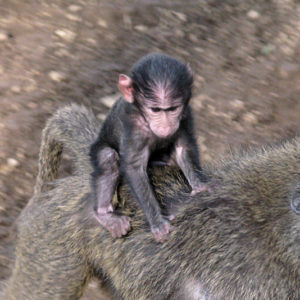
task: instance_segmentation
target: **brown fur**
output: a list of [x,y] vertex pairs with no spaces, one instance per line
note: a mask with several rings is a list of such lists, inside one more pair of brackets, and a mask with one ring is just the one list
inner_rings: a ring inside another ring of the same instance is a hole
[[[234,157],[229,161],[219,163],[211,175],[220,182],[213,194],[189,196],[189,186],[180,172],[169,167],[153,169],[151,177],[159,202],[177,216],[172,223],[174,228],[167,242],[163,244],[155,243],[142,211],[132,200],[127,186],[122,185],[118,193],[123,202],[119,209],[132,217],[132,229],[126,237],[114,240],[108,232],[99,225],[93,216],[91,204],[89,200],[91,167],[88,162],[87,150],[96,137],[98,124],[92,114],[83,108],[72,105],[59,111],[48,123],[44,131],[41,148],[40,167],[35,194],[22,213],[19,222],[19,233],[16,251],[16,261],[12,276],[8,283],[4,299],[80,299],[84,286],[93,275],[109,282],[115,294],[114,299],[279,299],[300,300],[300,218],[290,208],[288,197],[300,176],[300,139],[295,139],[280,146]],[[57,158],[63,146],[71,149],[75,156],[75,175],[56,181],[54,188],[50,190],[46,182],[55,178],[58,162]]]

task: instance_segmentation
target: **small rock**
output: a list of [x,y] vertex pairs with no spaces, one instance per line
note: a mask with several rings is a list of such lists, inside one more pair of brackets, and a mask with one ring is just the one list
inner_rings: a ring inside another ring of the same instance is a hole
[[235,109],[240,110],[244,108],[245,106],[244,102],[240,100],[236,99],[234,99],[234,100],[230,102],[230,105]]
[[25,158],[25,154],[22,152],[17,152],[16,155],[19,160],[23,160]]
[[246,122],[251,124],[255,124],[258,123],[258,119],[255,114],[254,114],[250,112],[249,112],[245,114],[244,113],[243,120]]
[[273,52],[275,52],[273,51],[277,48],[275,46],[271,44],[268,44],[266,45],[261,48],[261,52],[262,54],[267,56],[268,55]]
[[50,71],[48,74],[51,79],[56,82],[59,82],[65,79],[65,74],[61,72],[55,71]]
[[68,42],[70,42],[74,40],[76,36],[76,34],[70,30],[66,29],[59,29],[55,31],[55,34],[64,40]]
[[97,45],[97,41],[96,40],[92,38],[88,38],[87,41],[89,44],[96,46]]
[[4,74],[4,70],[3,66],[0,65],[0,75],[3,75]]
[[69,20],[74,21],[81,21],[83,20],[79,17],[75,15],[71,14],[66,14],[66,16]]
[[70,54],[65,48],[61,48],[55,51],[55,55],[59,56],[57,57],[70,56]]
[[109,27],[108,26],[107,22],[103,19],[98,19],[97,24],[102,27],[105,28]]
[[190,40],[195,43],[196,42],[198,42],[198,38],[197,35],[191,33],[191,34],[188,35]]
[[38,106],[38,104],[33,102],[29,102],[27,106],[32,109],[36,109]]
[[178,28],[176,29],[175,29],[174,33],[177,37],[182,38],[185,36],[185,33],[181,30]]
[[20,87],[15,85],[16,86],[12,86],[11,89],[11,91],[18,94],[19,93],[21,92],[21,88]]
[[7,164],[11,167],[15,167],[19,166],[19,163],[16,159],[12,158],[8,158],[7,160]]
[[138,25],[134,27],[137,31],[144,32],[146,32],[148,29],[148,27],[144,25]]
[[83,9],[82,8],[82,7],[78,5],[70,5],[68,8],[69,10],[73,12],[77,12]]
[[173,14],[180,20],[184,22],[188,21],[187,20],[187,16],[185,14],[178,12],[173,11]]
[[248,11],[247,15],[249,19],[255,20],[259,18],[260,16],[260,15],[257,11],[253,10],[249,10],[251,11]]
[[8,35],[6,33],[2,32],[0,32],[0,42],[6,41],[8,39]]
[[100,100],[103,104],[109,108],[111,108],[115,102],[120,96],[120,94],[118,93],[116,94],[111,95],[101,98]]
[[195,47],[193,48],[196,52],[200,53],[204,53],[205,51],[203,48],[199,47]]

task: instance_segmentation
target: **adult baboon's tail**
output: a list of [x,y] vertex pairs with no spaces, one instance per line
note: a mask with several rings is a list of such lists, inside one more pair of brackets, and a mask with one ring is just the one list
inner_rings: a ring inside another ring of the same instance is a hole
[[99,132],[100,127],[100,123],[91,111],[84,107],[73,104],[58,110],[47,122],[42,134],[42,139],[39,157],[39,169],[34,191],[35,196],[39,194],[43,191],[47,190],[47,186],[45,183],[56,180],[62,152],[64,148],[69,149],[73,157],[73,161],[75,168],[75,174],[78,175],[83,173],[88,174],[86,173],[93,170],[89,160],[89,148],[96,138]]

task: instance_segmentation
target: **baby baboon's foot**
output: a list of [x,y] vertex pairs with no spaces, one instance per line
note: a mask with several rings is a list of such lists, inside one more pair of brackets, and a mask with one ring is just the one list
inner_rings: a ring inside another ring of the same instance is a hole
[[122,236],[127,234],[127,233],[130,229],[130,219],[128,216],[120,215],[115,214],[110,212],[111,213],[100,214],[102,215],[96,215],[96,217],[99,223],[109,231],[113,237],[118,238]]

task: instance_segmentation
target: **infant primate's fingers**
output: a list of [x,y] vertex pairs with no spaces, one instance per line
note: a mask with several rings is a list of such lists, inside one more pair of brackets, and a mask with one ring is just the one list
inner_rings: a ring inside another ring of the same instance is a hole
[[158,227],[156,227],[152,228],[152,232],[156,241],[161,243],[165,242],[168,238],[169,232],[170,232],[172,228],[170,224],[168,222],[164,222]]
[[109,230],[113,238],[119,238],[121,235],[118,229],[118,227],[114,226],[112,226]]
[[175,219],[175,217],[172,213],[171,215],[168,215],[167,218],[170,222],[171,221]]
[[204,184],[196,188],[194,188],[191,192],[191,196],[193,196],[199,193],[203,192],[207,192],[212,193],[213,191],[212,187],[211,186],[207,184]]
[[130,229],[130,218],[126,216],[122,216],[122,227],[121,229],[122,235],[126,235],[127,233]]
[[161,231],[159,231],[156,233],[154,235],[156,242],[162,243],[166,241],[168,237],[168,234],[160,230]]

